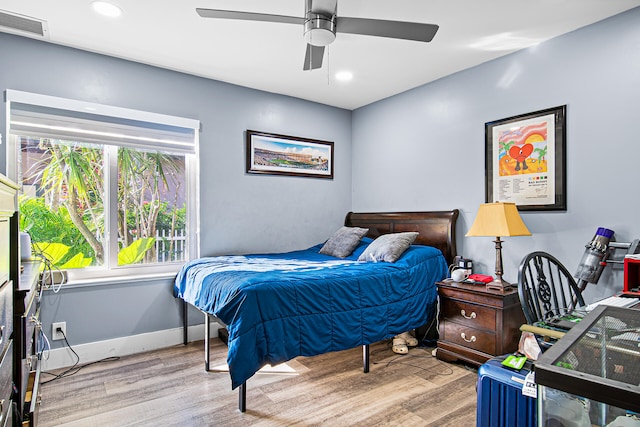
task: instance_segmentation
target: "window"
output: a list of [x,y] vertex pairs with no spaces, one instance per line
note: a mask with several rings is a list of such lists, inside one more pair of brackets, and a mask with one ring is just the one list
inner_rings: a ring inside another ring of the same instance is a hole
[[54,267],[68,271],[70,280],[104,277],[174,273],[185,260],[197,257],[198,215],[197,193],[198,179],[196,158],[198,121],[12,91],[6,91],[10,114],[8,152],[8,175],[23,187],[19,197],[20,229],[30,233],[34,251],[47,258]]

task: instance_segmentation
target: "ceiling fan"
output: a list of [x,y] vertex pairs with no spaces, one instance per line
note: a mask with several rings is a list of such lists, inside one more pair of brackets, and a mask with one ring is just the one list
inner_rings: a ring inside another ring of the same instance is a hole
[[196,8],[197,13],[202,17],[209,18],[245,20],[304,25],[304,37],[307,44],[303,70],[321,69],[325,47],[334,41],[337,33],[347,33],[428,42],[432,40],[438,29],[438,25],[408,22],[371,19],[344,17],[337,17],[337,0],[305,0],[305,17],[299,17],[223,10]]

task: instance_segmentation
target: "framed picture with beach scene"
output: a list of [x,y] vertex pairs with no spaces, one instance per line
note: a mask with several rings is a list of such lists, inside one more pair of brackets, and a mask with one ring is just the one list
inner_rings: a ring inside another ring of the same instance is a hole
[[485,163],[485,188],[486,202],[514,202],[520,211],[566,211],[566,105],[555,107],[485,123],[485,140],[486,144]]
[[296,176],[333,179],[333,142],[283,135],[247,130],[246,135],[246,173]]

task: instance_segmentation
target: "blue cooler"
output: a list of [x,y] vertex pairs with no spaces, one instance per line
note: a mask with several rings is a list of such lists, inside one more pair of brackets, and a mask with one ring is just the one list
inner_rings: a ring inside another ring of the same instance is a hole
[[532,366],[529,360],[521,370],[516,370],[505,367],[501,363],[507,356],[500,356],[489,360],[478,368],[477,395],[477,403],[476,426],[481,427],[537,427],[537,414],[536,399],[522,395],[522,387],[526,376],[531,370]]

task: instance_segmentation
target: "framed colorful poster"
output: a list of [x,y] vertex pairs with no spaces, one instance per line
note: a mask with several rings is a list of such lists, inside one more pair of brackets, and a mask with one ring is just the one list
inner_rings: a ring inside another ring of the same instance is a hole
[[548,210],[553,211],[566,210],[566,105],[485,123],[486,152],[485,156],[486,176],[485,188],[486,202],[514,202],[520,211],[533,210]]
[[333,142],[325,141],[246,130],[246,173],[285,175],[333,179]]

